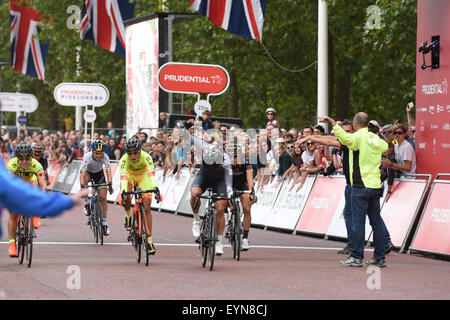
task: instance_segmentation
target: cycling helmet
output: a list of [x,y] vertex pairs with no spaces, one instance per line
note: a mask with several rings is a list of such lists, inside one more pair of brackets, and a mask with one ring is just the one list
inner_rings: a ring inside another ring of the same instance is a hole
[[35,143],[33,144],[32,145],[32,146],[34,154],[40,154],[42,153],[44,149],[42,145]]
[[33,153],[33,149],[30,145],[26,144],[17,144],[14,151],[14,155],[17,157],[32,157]]
[[105,143],[101,140],[94,140],[91,144],[91,150],[97,152],[105,152]]
[[265,111],[266,115],[268,112],[274,112],[272,113],[276,114],[276,109],[274,108],[267,108]]
[[133,152],[141,150],[141,146],[142,144],[140,140],[135,138],[131,138],[126,142],[125,147],[126,152]]

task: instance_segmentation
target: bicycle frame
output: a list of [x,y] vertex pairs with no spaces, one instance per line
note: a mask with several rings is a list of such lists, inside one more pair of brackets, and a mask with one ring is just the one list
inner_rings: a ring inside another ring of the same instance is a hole
[[240,191],[234,190],[234,195],[230,202],[233,206],[233,211],[232,209],[228,218],[228,226],[225,237],[228,238],[232,248],[233,254],[233,259],[237,259],[235,260],[239,262],[240,258],[241,244],[242,240],[241,236],[243,232],[242,220],[241,207],[241,202],[240,197],[244,194],[252,194],[252,191]]
[[88,186],[94,189],[94,192],[91,197],[90,202],[90,210],[91,214],[89,215],[90,227],[94,234],[94,239],[97,244],[100,239],[100,244],[103,245],[103,211],[100,199],[98,193],[98,188],[107,186],[107,183],[98,184],[94,184],[94,180],[90,180],[91,184]]
[[33,238],[35,237],[35,233],[33,223],[31,217],[27,217],[20,215],[18,222],[16,233],[16,241],[18,248],[18,253],[19,263],[22,264],[26,256],[27,266],[30,267],[32,262],[33,244]]
[[131,241],[133,247],[135,251],[137,263],[140,263],[141,257],[141,248],[144,255],[144,260],[146,267],[149,263],[149,255],[147,245],[149,234],[149,230],[147,230],[147,218],[145,212],[143,201],[143,194],[148,193],[152,193],[156,194],[158,204],[160,197],[158,189],[146,190],[141,190],[137,188],[137,184],[134,184],[134,191],[122,193],[122,203],[125,203],[124,198],[127,195],[133,195],[135,199],[135,203],[133,213],[132,222],[132,226],[128,237],[128,241]]
[[197,194],[196,196],[195,203],[194,207],[197,207],[199,199],[207,199],[207,204],[201,227],[201,231],[199,241],[199,248],[201,252],[201,263],[202,267],[206,267],[206,261],[209,260],[209,270],[212,271],[214,265],[215,251],[215,244],[217,240],[217,220],[215,207],[215,203],[220,200],[225,200],[229,201],[231,199],[227,198],[221,197],[216,194],[212,193],[212,188],[207,188],[208,196],[204,196]]

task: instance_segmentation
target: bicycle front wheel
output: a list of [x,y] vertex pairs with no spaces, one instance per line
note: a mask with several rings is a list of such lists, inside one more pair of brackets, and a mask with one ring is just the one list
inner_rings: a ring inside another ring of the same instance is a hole
[[201,226],[201,230],[199,246],[201,253],[201,263],[202,267],[205,267],[206,265],[208,254],[208,250],[209,244],[208,239],[210,222],[209,221],[211,218],[211,214],[207,211],[203,218]]
[[97,210],[96,201],[91,198],[91,206],[92,222],[91,220],[92,225],[92,229],[94,236],[95,243],[98,243],[99,239],[99,224],[98,217],[96,211]]
[[211,214],[211,218],[209,222],[210,223],[209,230],[209,235],[208,244],[209,242],[208,252],[209,270],[212,271],[214,265],[215,253],[215,246],[217,238],[217,229],[216,212],[212,210]]
[[33,225],[32,218],[28,218],[28,223],[25,229],[25,240],[26,238],[25,244],[25,248],[26,256],[27,266],[30,267],[32,262],[33,246],[33,233],[34,228]]
[[135,252],[136,262],[140,264],[141,258],[141,239],[139,235],[139,227],[140,227],[138,215],[137,214],[133,214],[132,222],[131,239],[132,245]]
[[96,204],[96,212],[97,230],[97,237],[101,245],[103,245],[103,212],[101,204],[98,198],[97,197]]
[[139,205],[139,213],[138,213],[141,217],[141,227],[142,253],[144,258],[144,262],[147,267],[149,263],[148,237],[147,226],[147,221],[145,212],[143,206]]
[[23,264],[25,254],[24,256],[25,235],[24,237],[25,229],[25,217],[21,216],[19,219],[18,226],[16,234],[16,248],[17,246],[19,264]]
[[235,210],[233,220],[234,227],[233,234],[234,241],[233,252],[233,258],[237,260],[238,261],[240,260],[241,242],[241,235],[242,231],[241,224],[241,213],[240,208],[238,203],[235,208]]

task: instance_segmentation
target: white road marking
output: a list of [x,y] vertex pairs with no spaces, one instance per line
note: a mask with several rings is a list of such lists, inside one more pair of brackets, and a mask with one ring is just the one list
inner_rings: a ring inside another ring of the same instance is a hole
[[[282,249],[305,250],[338,250],[342,248],[322,247],[312,247],[290,246],[273,246],[255,245],[251,245],[251,248],[272,249]],[[93,245],[100,246],[100,244],[91,242],[51,242],[37,241],[32,244],[39,245]],[[198,244],[180,243],[155,243],[156,246],[162,246],[185,247],[198,247]],[[104,242],[103,246],[129,246],[132,244],[128,243],[106,243]],[[365,249],[365,251],[372,251],[375,249]],[[224,247],[231,247],[227,244],[223,244]],[[0,242],[0,244],[8,244],[8,242]]]

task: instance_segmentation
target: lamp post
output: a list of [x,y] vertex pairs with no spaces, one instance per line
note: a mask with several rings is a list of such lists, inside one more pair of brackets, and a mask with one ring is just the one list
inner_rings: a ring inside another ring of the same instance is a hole
[[[1,91],[1,86],[2,82],[1,75],[1,67],[5,65],[9,65],[10,63],[8,62],[0,61],[0,93]],[[3,124],[3,113],[1,107],[1,100],[0,103],[0,126],[4,125]]]

